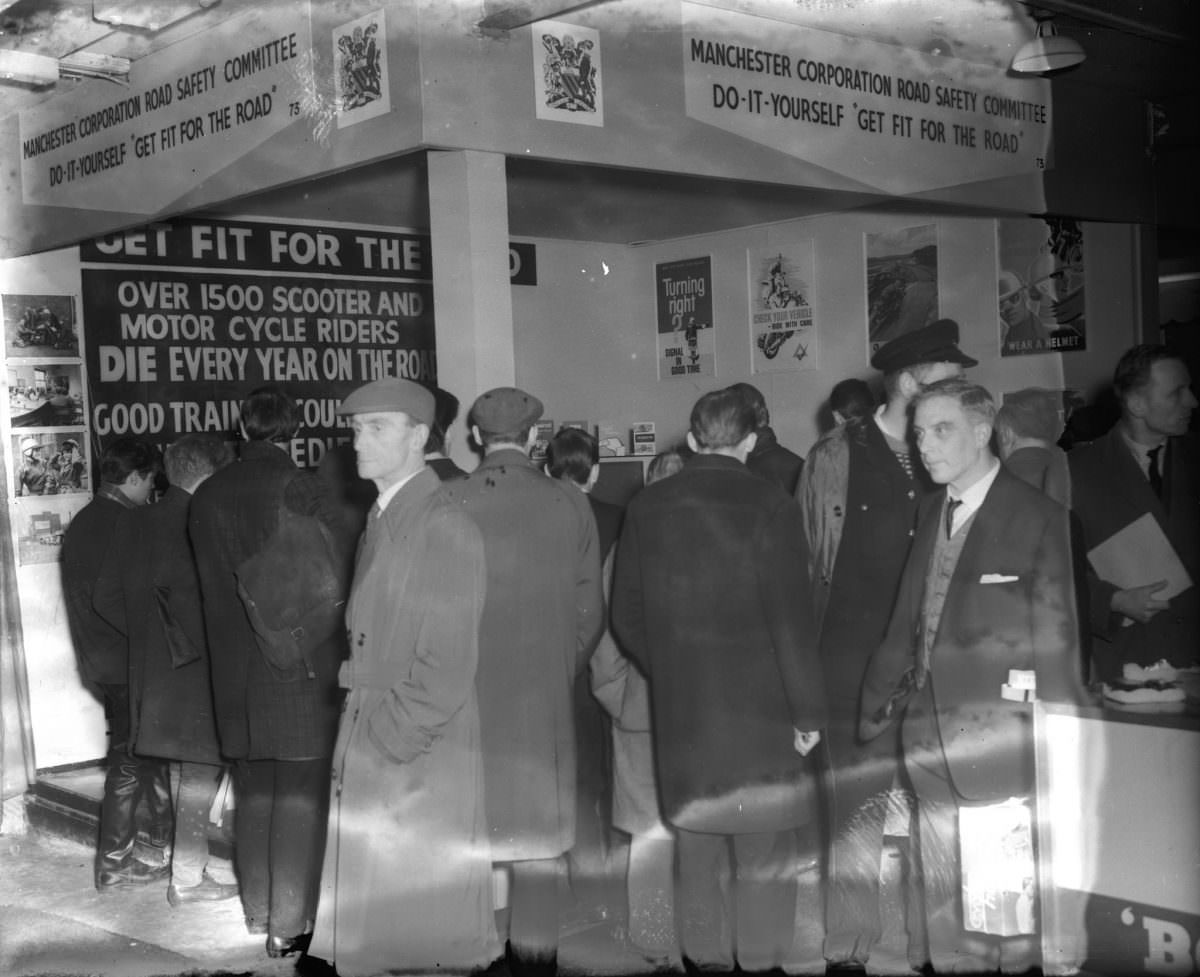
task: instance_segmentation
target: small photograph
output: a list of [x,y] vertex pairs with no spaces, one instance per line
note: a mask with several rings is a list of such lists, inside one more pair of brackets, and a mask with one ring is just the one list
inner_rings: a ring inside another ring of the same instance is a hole
[[57,562],[60,558],[63,537],[72,519],[91,499],[86,493],[72,496],[56,496],[18,499],[13,511],[17,534],[17,557],[20,565],[36,564]]
[[12,436],[15,480],[14,494],[19,497],[89,494],[91,488],[85,448],[86,443],[83,430],[60,432],[29,432]]
[[11,357],[48,358],[67,358],[79,356],[79,339],[77,327],[75,297],[71,295],[50,295],[6,294],[0,297],[4,325],[6,354]]
[[12,428],[26,428],[80,427],[84,422],[84,410],[81,368],[78,364],[36,363],[25,365],[10,365],[7,369],[10,417]]

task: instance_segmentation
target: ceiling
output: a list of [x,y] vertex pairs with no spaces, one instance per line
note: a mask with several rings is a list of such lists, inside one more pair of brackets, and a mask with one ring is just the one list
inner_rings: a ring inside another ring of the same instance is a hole
[[[1078,39],[1088,54],[1086,62],[1069,72],[1071,83],[1133,95],[1161,106],[1170,124],[1162,145],[1163,152],[1200,154],[1200,73],[1195,70],[1200,49],[1200,4],[1189,0],[1039,0],[1035,5],[1013,0],[709,0],[715,5],[906,46],[943,51],[968,60],[1006,65],[1018,45],[1033,34],[1033,14],[1053,13],[1059,32]],[[874,204],[880,200],[799,189],[687,180],[679,176],[512,160],[510,164],[510,219],[515,235],[525,223],[545,231],[556,219],[565,224],[555,236],[576,237],[586,229],[589,239],[631,242],[664,235],[677,236]],[[251,8],[297,4],[295,0],[0,0],[0,46],[60,57],[79,52],[139,59]],[[486,25],[516,25],[610,2],[620,5],[632,30],[651,29],[657,12],[677,10],[676,4],[659,0],[470,0]],[[0,118],[84,83],[62,78],[56,86],[40,90],[0,82]],[[604,201],[587,213],[576,213],[581,200]],[[469,0],[437,0],[441,3],[465,3]],[[315,3],[334,3],[346,0],[311,0]]]

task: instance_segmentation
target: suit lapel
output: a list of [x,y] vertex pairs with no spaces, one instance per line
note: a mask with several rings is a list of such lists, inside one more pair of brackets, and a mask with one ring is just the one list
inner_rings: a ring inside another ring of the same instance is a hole
[[1118,427],[1114,427],[1105,437],[1103,458],[1105,471],[1112,472],[1111,484],[1113,492],[1122,496],[1128,504],[1140,512],[1150,511],[1165,531],[1167,524],[1167,513],[1162,503],[1151,488],[1149,482],[1120,433]]

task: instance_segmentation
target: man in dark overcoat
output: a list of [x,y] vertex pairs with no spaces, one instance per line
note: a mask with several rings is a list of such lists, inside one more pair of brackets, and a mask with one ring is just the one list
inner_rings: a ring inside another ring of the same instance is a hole
[[510,866],[509,943],[511,961],[517,969],[547,970],[556,967],[558,932],[558,885],[576,830],[576,769],[574,687],[602,632],[604,623],[601,572],[596,524],[583,493],[543,474],[529,458],[543,404],[527,392],[507,387],[487,391],[476,399],[468,416],[472,432],[486,455],[470,476],[443,485],[479,526],[483,537],[487,571],[486,599],[481,619],[477,679],[485,777],[485,793],[493,861]]
[[263,655],[237,589],[237,573],[246,561],[263,550],[280,521],[283,507],[294,514],[315,516],[337,537],[338,515],[318,474],[299,471],[287,451],[300,426],[296,402],[277,386],[253,390],[242,405],[240,423],[243,439],[239,459],[203,482],[191,500],[189,530],[199,572],[210,653],[210,665],[221,754],[235,762],[235,861],[248,930],[268,933],[267,949],[273,957],[303,950],[309,941],[316,908],[328,810],[330,765],[340,705],[337,672],[345,651],[344,630],[315,647],[306,662],[281,671]]
[[923,500],[918,525],[885,638],[870,659],[862,688],[862,734],[869,738],[894,725],[900,725],[905,767],[917,796],[919,849],[930,957],[935,973],[1023,973],[1040,965],[1040,945],[1031,920],[1016,933],[965,914],[960,838],[968,837],[967,851],[980,845],[959,828],[967,808],[996,805],[1018,824],[1011,798],[1024,808],[1025,828],[987,839],[984,856],[994,867],[1010,852],[1015,856],[1004,866],[1024,867],[1035,880],[1032,823],[1035,790],[1032,700],[1084,705],[1067,509],[1004,469],[989,448],[995,406],[988,391],[957,376],[932,384],[914,399],[913,428],[922,462],[940,489]]
[[819,440],[810,451],[797,490],[810,557],[810,581],[831,713],[827,742],[830,764],[828,825],[831,841],[827,870],[825,959],[831,964],[858,964],[881,974],[923,965],[918,905],[911,902],[911,888],[903,895],[909,903],[907,952],[902,959],[886,956],[876,947],[882,932],[879,898],[879,868],[889,811],[897,833],[907,833],[909,799],[893,789],[899,772],[898,737],[895,730],[866,744],[857,739],[859,693],[868,658],[884,636],[911,543],[920,500],[932,487],[909,445],[909,404],[923,386],[977,364],[958,348],[958,324],[947,318],[889,341],[874,354],[871,365],[882,372],[886,400],[873,414],[841,424]]
[[128,639],[132,743],[136,754],[180,762],[175,797],[175,830],[168,901],[173,905],[230,898],[238,893],[230,868],[209,860],[208,819],[223,773],[215,725],[204,622],[197,574],[188,535],[188,509],[194,488],[233,459],[229,444],[213,435],[187,434],[166,448],[164,463],[169,486],[156,504],[123,511],[94,593],[94,607]]
[[164,762],[135,755],[130,724],[129,651],[127,638],[98,613],[92,601],[106,555],[112,546],[119,521],[126,511],[144,506],[151,495],[159,462],[154,446],[134,438],[118,438],[102,453],[100,469],[101,485],[92,501],[74,517],[64,537],[61,566],[63,590],[80,675],[84,682],[99,689],[109,730],[106,778],[101,806],[95,884],[100,891],[147,883],[166,877],[168,865],[148,866],[133,856],[136,837],[135,813],[140,801],[144,800],[152,818],[151,830],[163,846],[170,836],[171,820],[169,769]]
[[[1121,418],[1109,432],[1089,444],[1076,445],[1068,454],[1073,510],[1079,521],[1086,551],[1111,541],[1137,521],[1149,517],[1151,528],[1166,539],[1193,583],[1181,592],[1165,588],[1163,571],[1150,572],[1148,579],[1113,581],[1088,568],[1088,598],[1094,678],[1110,682],[1121,677],[1124,664],[1150,665],[1162,658],[1181,667],[1196,664],[1200,649],[1200,601],[1195,583],[1200,577],[1200,437],[1188,430],[1197,402],[1185,362],[1165,346],[1137,345],[1122,356],[1115,370],[1114,389],[1121,406]],[[1137,565],[1135,551],[1117,564]],[[1128,547],[1146,546],[1129,536]]]
[[[755,441],[755,414],[738,391],[727,389],[707,394],[693,407],[687,444],[696,454],[678,474],[646,487],[631,500],[618,546],[612,597],[612,624],[620,646],[638,665],[649,681],[655,762],[663,816],[677,828],[678,876],[676,915],[685,961],[700,968],[733,968],[735,944],[738,965],[746,970],[782,967],[792,946],[796,899],[795,830],[819,817],[816,758],[809,756],[826,723],[824,687],[806,593],[806,558],[798,504],[778,486],[749,472],[744,462]],[[736,940],[719,880],[729,862],[730,845],[736,870]]]

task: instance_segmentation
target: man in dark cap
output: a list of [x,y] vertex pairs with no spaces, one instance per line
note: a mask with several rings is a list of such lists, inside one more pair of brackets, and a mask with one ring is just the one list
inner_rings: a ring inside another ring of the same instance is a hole
[[370,974],[400,969],[424,972],[444,968],[467,971],[487,966],[500,953],[493,916],[475,680],[485,576],[483,543],[474,521],[444,494],[440,480],[424,459],[425,442],[436,417],[431,391],[405,378],[375,379],[351,393],[337,409],[350,422],[359,475],[371,479],[380,494],[367,519],[345,623],[351,636],[350,659],[341,668],[340,683],[347,691],[332,772],[332,798],[319,905],[310,953],[331,963],[343,974]]
[[804,459],[779,443],[770,423],[770,413],[762,392],[756,387],[748,383],[741,382],[732,385],[730,389],[740,395],[755,413],[756,425],[756,442],[745,463],[749,470],[778,484],[791,496],[795,493]]
[[597,527],[583,492],[544,475],[528,458],[543,409],[540,400],[523,391],[507,387],[490,390],[475,400],[468,419],[473,436],[483,445],[484,459],[467,478],[443,484],[482,530],[487,568],[487,594],[482,616],[477,677],[484,760],[487,811],[493,861],[511,865],[509,940],[510,962],[518,972],[553,971],[557,957],[557,886],[575,837],[576,783],[573,686],[602,632],[604,620]]
[[[811,587],[829,696],[831,719],[828,738],[831,774],[829,823],[831,836],[825,955],[830,964],[858,964],[881,974],[923,963],[914,932],[910,932],[909,961],[886,959],[871,951],[880,937],[879,870],[885,823],[897,771],[897,738],[894,732],[863,746],[857,740],[858,694],[869,657],[884,636],[911,543],[920,500],[933,487],[909,447],[909,404],[925,385],[958,374],[977,363],[958,348],[958,323],[944,318],[886,343],[872,356],[872,367],[882,372],[886,401],[870,416],[842,424],[819,440],[810,452],[797,489],[810,555]],[[908,808],[904,803],[895,814],[906,821]]]

